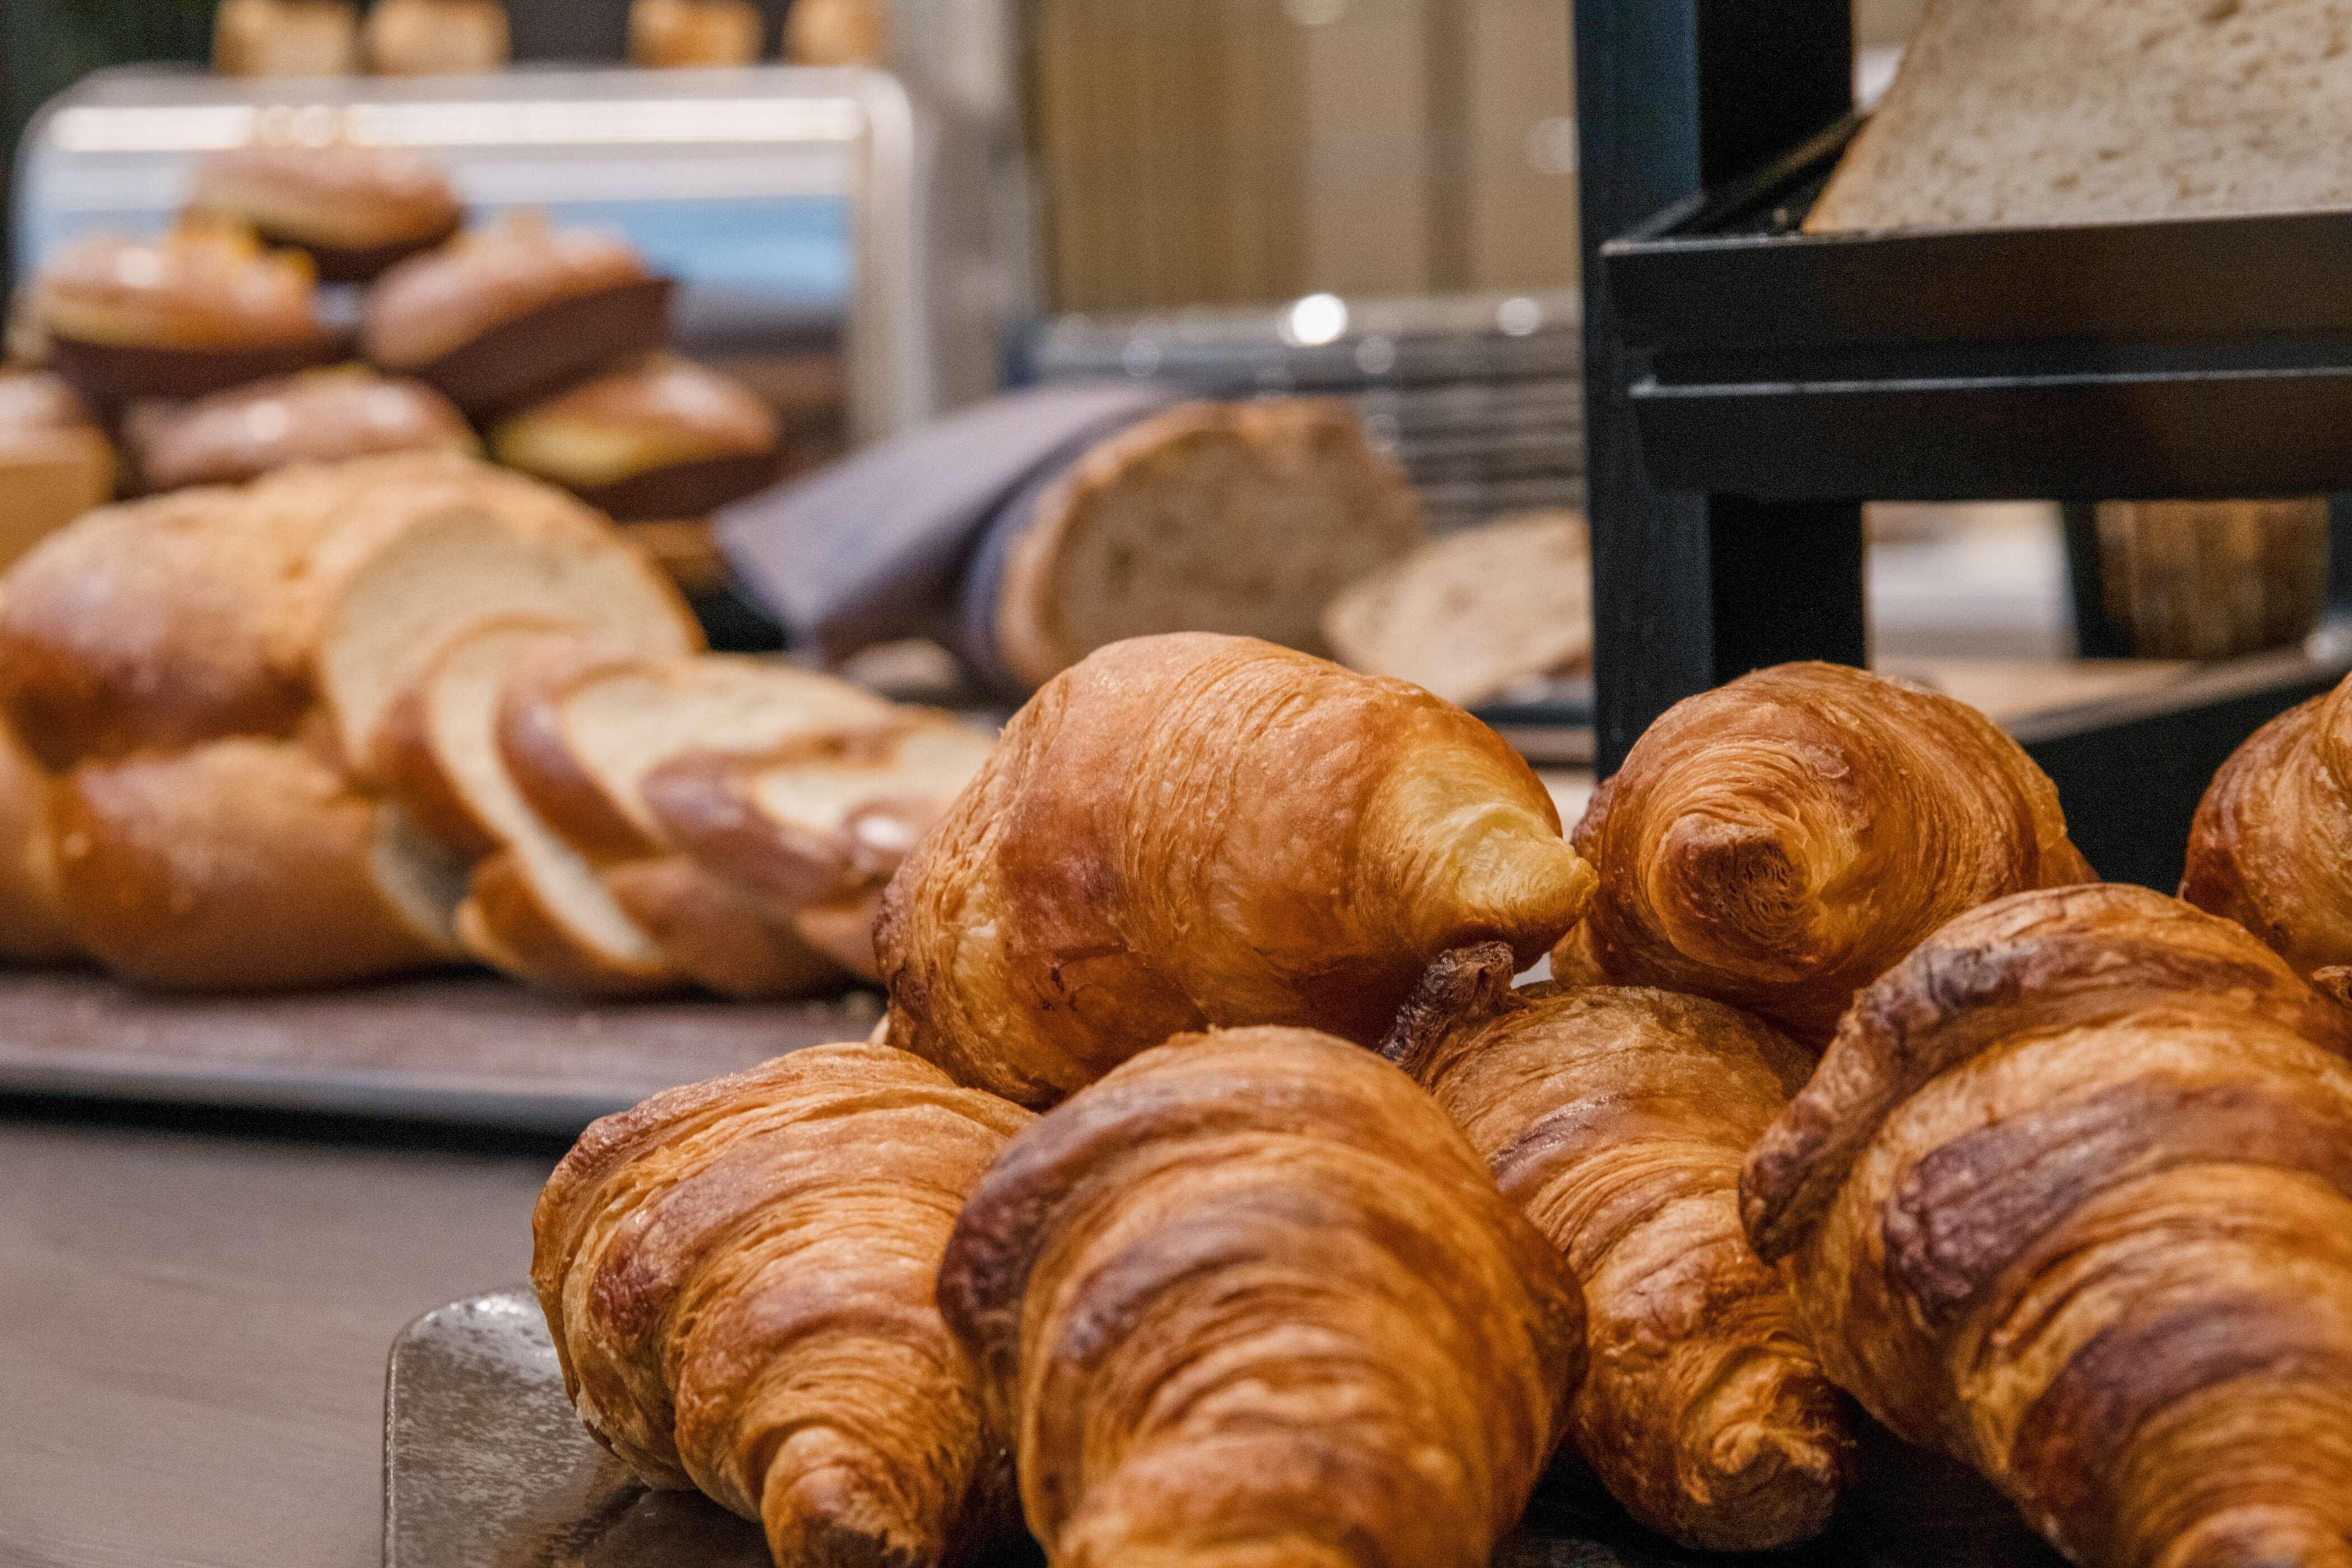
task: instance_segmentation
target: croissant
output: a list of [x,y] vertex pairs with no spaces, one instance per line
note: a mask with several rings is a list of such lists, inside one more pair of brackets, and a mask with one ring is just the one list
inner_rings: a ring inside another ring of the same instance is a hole
[[1013,1492],[1003,1441],[986,1423],[971,1365],[933,1306],[933,1274],[965,1194],[1029,1114],[989,1095],[957,1088],[929,1064],[881,1046],[856,1044],[806,1048],[739,1075],[670,1091],[592,1127],[555,1172],[535,1210],[532,1276],[575,1407],[593,1434],[653,1487],[698,1488],[730,1510],[761,1521],[779,1568],[917,1568],[971,1558],[1011,1522]]
[[1601,884],[1587,920],[1553,954],[1560,979],[1653,986],[1710,997],[1766,1017],[1815,1046],[1825,1042],[1853,996],[1943,922],[1972,906],[2016,890],[2090,881],[2094,875],[2067,837],[2054,786],[2018,746],[1978,710],[1937,693],[1847,667],[1805,662],[1759,671],[1675,705],[1641,737],[1619,773],[1601,786],[1574,837],[1577,848],[1598,871]]
[[939,1305],[978,1363],[990,1405],[1014,1433],[1026,1520],[1055,1568],[1484,1568],[1544,1468],[1584,1353],[1578,1289],[1548,1243],[1509,1205],[1443,1113],[1396,1068],[1336,1037],[1264,1026],[1177,1039],[1140,1055],[1039,1121],[1011,1146],[973,1193],[940,1266]]
[[2200,908],[2239,922],[2315,983],[2340,994],[2352,976],[2323,973],[2352,964],[2352,681],[2327,695],[2304,703],[2263,727],[2230,758],[2213,779],[2193,821],[2180,896]]
[[1183,633],[1115,643],[1051,681],[1016,715],[989,763],[903,864],[884,897],[876,945],[893,1001],[891,1042],[938,1061],[961,1080],[1035,1106],[1050,1103],[1170,1035],[1211,1026],[1296,1024],[1376,1044],[1429,962],[1451,948],[1498,939],[1530,963],[1577,919],[1592,889],[1592,872],[1561,837],[1556,807],[1528,765],[1495,733],[1460,710],[1402,682],[1370,678],[1253,639]]
[[2352,1019],[2240,928],[2143,889],[2097,886],[2019,893],[1955,920],[1862,995],[1811,1081],[1755,1149],[1743,1177],[1743,1218],[1761,1256],[1788,1263],[1801,1315],[1831,1374],[1906,1441],[1945,1449],[1981,1470],[2059,1549],[2087,1568],[2346,1568],[2352,1553]]
[[1853,1467],[1843,1403],[1797,1326],[1786,1285],[1753,1255],[1741,1230],[1737,1188],[1743,1157],[1811,1070],[1809,1054],[1781,1035],[1723,1005],[1653,990],[1534,986],[1514,993],[1509,950],[1492,945],[1447,955],[1433,966],[1384,1050],[1429,1090],[1583,1284],[1592,1364],[1570,1409],[1569,1439],[1586,1463],[1638,1521],[1687,1546],[1717,1551],[1769,1551],[1808,1539],[1825,1527]]

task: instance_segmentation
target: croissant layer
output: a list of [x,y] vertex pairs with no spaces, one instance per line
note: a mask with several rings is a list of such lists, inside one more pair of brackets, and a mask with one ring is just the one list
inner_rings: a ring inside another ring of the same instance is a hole
[[1346,1041],[1298,1029],[1251,1028],[1177,1039],[1136,1058],[1019,1137],[973,1193],[941,1267],[939,1303],[981,1369],[992,1407],[1014,1433],[1026,1519],[1057,1568],[1131,1568],[1135,1564],[1483,1568],[1544,1468],[1583,1358],[1577,1287],[1552,1249],[1507,1203],[1441,1111],[1401,1072]]
[[1511,1199],[1528,1215],[1584,1284],[1592,1365],[1570,1410],[1569,1438],[1583,1460],[1639,1521],[1690,1547],[1728,1551],[1774,1550],[1811,1537],[1825,1527],[1853,1467],[1843,1402],[1800,1329],[1785,1282],[1754,1256],[1741,1229],[1737,1191],[1742,1158],[1808,1074],[1809,1054],[1772,1028],[1717,1003],[1647,989],[1537,985],[1512,993],[1509,952],[1494,946],[1450,954],[1434,965],[1387,1047],[1453,1118]]
[[1577,919],[1591,891],[1592,872],[1561,837],[1555,806],[1531,771],[1490,729],[1426,693],[1246,638],[1187,634],[1139,638],[1106,648],[1052,681],[1014,717],[990,764],[903,865],[886,896],[876,941],[893,1000],[891,1041],[940,1063],[961,1080],[1033,1105],[1048,1104],[1173,1034],[1210,1026],[1300,1025],[1375,1043],[1430,960],[1452,947],[1498,939],[1530,963]]
[[1028,1114],[989,1095],[955,1087],[932,1066],[886,1047],[858,1043],[804,1049],[748,1072],[669,1092],[591,1128],[552,1176],[535,1214],[533,1278],[574,1404],[593,1434],[654,1487],[698,1488],[725,1507],[763,1523],[779,1568],[917,1568],[965,1559],[997,1537],[1009,1518],[1012,1487],[1003,1440],[985,1418],[971,1365],[933,1303],[934,1271],[965,1194]]
[[1753,1152],[1744,1176],[1744,1217],[1761,1254],[1786,1261],[1801,1316],[1831,1373],[1901,1437],[1963,1458],[2007,1493],[2033,1525],[2087,1568],[2342,1568],[2352,1562],[2352,1015],[2318,994],[2242,928],[2141,889],[2085,887],[2016,894],[1955,920],[1862,996],[1811,1082]]
[[1841,666],[1804,662],[1764,669],[1680,703],[1654,724],[1596,795],[1574,838],[1601,878],[1589,919],[1554,952],[1554,973],[1564,979],[1651,986],[1711,997],[1758,1014],[1815,1045],[1825,1042],[1853,996],[1944,921],[1978,904],[2018,890],[2089,881],[2092,874],[2067,837],[2054,787],[2013,741],[1975,709],[1925,689]]

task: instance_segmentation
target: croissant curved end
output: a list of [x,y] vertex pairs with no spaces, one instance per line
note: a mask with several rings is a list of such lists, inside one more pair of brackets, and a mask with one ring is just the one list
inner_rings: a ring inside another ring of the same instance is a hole
[[1835,881],[1843,866],[1822,864],[1818,850],[1790,826],[1769,818],[1733,820],[1691,812],[1672,819],[1645,870],[1648,894],[1662,928],[1675,948],[1691,959],[1757,979],[1788,984],[1831,966],[1843,956],[1837,931],[1823,930],[1827,913],[1820,895],[1824,886]]
[[2352,1542],[2328,1521],[2299,1510],[2273,1506],[2240,1509],[2211,1518],[2170,1544],[2152,1568],[2352,1568]]
[[1717,1504],[1707,1517],[1738,1525],[1687,1543],[1703,1550],[1734,1552],[1773,1550],[1816,1536],[1827,1526],[1854,1468],[1852,1441],[1836,1408],[1807,1392],[1823,1389],[1818,1370],[1777,1353],[1752,1355],[1690,1415],[1695,1428],[1713,1433],[1703,1450],[1686,1457],[1685,1484],[1692,1496]]
[[853,1444],[835,1434],[815,1447],[817,1452],[792,1453],[802,1438],[792,1439],[769,1469],[761,1504],[772,1553],[778,1563],[810,1564],[814,1568],[932,1568],[945,1559],[947,1544],[940,1532],[914,1521],[908,1500],[866,1473],[866,1466],[838,1451]]

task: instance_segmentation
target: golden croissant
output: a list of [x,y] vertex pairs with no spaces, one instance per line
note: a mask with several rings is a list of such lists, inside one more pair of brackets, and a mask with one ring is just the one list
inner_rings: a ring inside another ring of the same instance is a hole
[[1011,1146],[973,1193],[940,1267],[940,1306],[979,1364],[991,1405],[1013,1430],[1027,1522],[1056,1568],[1483,1568],[1496,1541],[1513,1527],[1551,1451],[1562,1407],[1582,1368],[1582,1322],[1576,1286],[1545,1239],[1508,1204],[1446,1118],[1401,1071],[1349,1043],[1310,1031],[1266,1026],[1177,1039],[1135,1058],[1043,1119]]
[[1184,633],[1116,643],[1051,681],[1015,716],[992,760],[902,866],[885,897],[876,943],[892,998],[891,1041],[940,1063],[961,1080],[1033,1105],[1047,1104],[1175,1033],[1213,1026],[1296,1024],[1375,1044],[1430,961],[1454,947],[1498,939],[1530,963],[1577,919],[1591,891],[1592,872],[1561,837],[1556,807],[1530,769],[1498,736],[1461,710],[1401,682],[1367,677],[1253,639]]
[[1570,1410],[1570,1440],[1589,1467],[1639,1521],[1688,1546],[1717,1551],[1769,1551],[1810,1538],[1826,1526],[1853,1467],[1843,1404],[1798,1327],[1786,1284],[1754,1256],[1741,1229],[1737,1189],[1743,1158],[1811,1070],[1809,1053],[1767,1026],[1717,1003],[1646,989],[1538,985],[1513,993],[1509,951],[1491,945],[1448,955],[1433,966],[1384,1051],[1429,1090],[1583,1284],[1591,1364]]
[[1860,997],[1813,1079],[1753,1152],[1743,1181],[1744,1219],[1762,1257],[1787,1260],[1801,1312],[1830,1373],[1901,1437],[1963,1458],[2003,1490],[2039,1531],[2086,1568],[2347,1568],[2352,1550],[2352,1018],[2237,926],[2144,889],[2098,886],[2020,893],[1948,925]]
[[533,1278],[575,1406],[593,1434],[653,1487],[696,1487],[730,1510],[762,1522],[779,1568],[919,1568],[969,1558],[1011,1521],[1012,1484],[1002,1438],[987,1425],[971,1366],[933,1303],[934,1270],[966,1193],[1029,1114],[987,1094],[955,1087],[931,1065],[884,1047],[856,1043],[803,1049],[742,1074],[668,1092],[593,1126],[551,1177],[535,1212]]
[[1759,671],[1678,704],[1651,726],[1594,799],[1574,839],[1601,879],[1589,917],[1553,955],[1559,979],[1653,986],[1711,997],[1768,1018],[1816,1047],[1826,1040],[1853,997],[1938,926],[1967,909],[2013,891],[2089,881],[2093,875],[2067,837],[2054,786],[2014,742],[1974,708],[1923,689],[1846,667],[1805,662]]
[[2352,975],[2326,973],[2352,964],[2352,681],[2306,702],[2261,728],[2221,768],[2201,802],[2192,826],[2180,897],[2200,908],[2239,922],[2322,986],[2342,994]]

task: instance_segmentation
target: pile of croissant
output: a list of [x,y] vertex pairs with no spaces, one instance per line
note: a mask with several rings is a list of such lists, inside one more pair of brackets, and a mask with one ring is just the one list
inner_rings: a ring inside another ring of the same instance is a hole
[[[1871,1485],[1867,1420],[1972,1467],[2084,1568],[2344,1568],[2352,1563],[2352,1016],[2333,995],[2352,944],[2352,696],[2289,715],[2231,765],[2200,821],[2186,902],[2092,879],[2043,774],[1980,714],[1927,690],[1827,665],[1768,669],[1675,708],[1603,788],[1570,841],[1538,780],[1490,731],[1427,693],[1247,640],[1184,635],[1116,644],[1047,685],[888,885],[877,941],[892,1005],[876,1040],[808,1049],[598,1122],[557,1170],[537,1207],[533,1277],[578,1413],[649,1485],[693,1488],[761,1522],[783,1568],[915,1568],[974,1560],[1026,1527],[1058,1568],[1477,1568],[1554,1466],[1601,1482],[1643,1524],[1692,1548],[1758,1551],[1805,1541]],[[1512,987],[1549,951],[1553,980]]]

